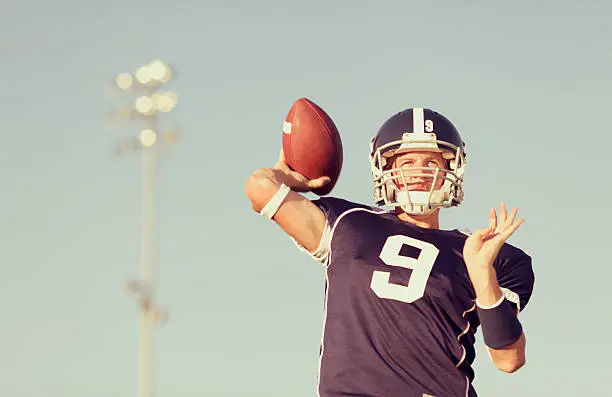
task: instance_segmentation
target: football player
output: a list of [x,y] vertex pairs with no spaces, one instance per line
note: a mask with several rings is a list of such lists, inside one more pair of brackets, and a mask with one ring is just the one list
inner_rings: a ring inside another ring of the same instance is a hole
[[244,189],[255,211],[273,220],[306,252],[326,267],[325,316],[320,359],[318,392],[320,397],[360,396],[375,397],[472,397],[477,395],[472,384],[475,334],[479,326],[493,363],[501,371],[512,373],[525,364],[525,335],[518,316],[530,299],[534,283],[531,256],[505,242],[521,224],[516,208],[508,212],[504,204],[490,210],[488,226],[474,232],[439,229],[439,210],[459,205],[463,199],[463,180],[466,163],[465,145],[454,125],[437,111],[421,108],[410,108],[395,114],[386,121],[372,140],[369,157],[373,179],[374,207],[338,198],[322,197],[312,201],[300,194],[325,185],[329,177],[310,180],[287,167],[282,151],[275,168],[257,170],[248,179]]

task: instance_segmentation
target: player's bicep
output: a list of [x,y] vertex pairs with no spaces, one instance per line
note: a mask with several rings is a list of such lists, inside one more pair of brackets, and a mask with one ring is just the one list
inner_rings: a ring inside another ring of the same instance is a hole
[[321,240],[326,227],[326,218],[324,213],[320,208],[305,197],[298,193],[290,191],[285,200],[272,219],[301,247],[311,253],[315,253],[320,246]]

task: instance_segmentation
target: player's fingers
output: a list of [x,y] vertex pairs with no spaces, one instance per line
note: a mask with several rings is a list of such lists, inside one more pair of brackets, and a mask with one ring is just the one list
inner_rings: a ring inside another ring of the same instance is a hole
[[518,212],[518,208],[515,207],[511,212],[504,225],[504,229],[514,224],[515,219]]
[[491,233],[496,229],[497,225],[497,216],[494,208],[492,208],[490,209],[489,218],[489,224],[488,228],[490,234]]
[[505,203],[502,201],[501,203],[500,201],[499,212],[499,226],[504,225],[507,219],[507,211]]
[[521,218],[515,222],[500,234],[500,236],[503,240],[504,241],[508,239],[518,228],[524,221],[524,218]]
[[282,162],[278,162],[275,167],[275,168],[280,170],[284,172],[286,174],[290,174],[293,172],[286,164]]
[[490,235],[491,231],[492,230],[488,227],[486,228],[478,229],[473,232],[471,236],[479,240],[482,240],[486,238]]
[[331,180],[329,177],[325,176],[311,180],[308,182],[308,186],[313,189],[321,188],[322,187],[329,183]]
[[282,170],[282,171],[287,173],[291,171],[286,162],[285,159],[283,150],[281,149],[279,157],[274,167],[276,169]]

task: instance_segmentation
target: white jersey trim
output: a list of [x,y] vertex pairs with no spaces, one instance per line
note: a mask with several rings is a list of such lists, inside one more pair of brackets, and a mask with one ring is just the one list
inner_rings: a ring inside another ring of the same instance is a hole
[[298,248],[309,256],[314,260],[322,264],[326,264],[329,257],[331,241],[331,228],[327,222],[326,223],[318,247],[313,253],[308,250],[294,238],[292,236],[291,238]]
[[502,296],[498,299],[498,301],[490,305],[483,305],[478,302],[478,299],[476,299],[476,305],[481,309],[487,310],[495,308],[502,304],[502,303],[505,299],[505,296],[502,292]]
[[513,291],[509,289],[504,287],[500,287],[500,288],[506,299],[513,303],[517,305],[517,311],[520,312],[521,310],[520,298],[518,294]]
[[465,359],[467,354],[465,347],[461,341],[461,337],[465,335],[469,332],[471,327],[470,322],[466,319],[466,315],[476,309],[475,303],[472,307],[466,310],[462,313],[462,317],[466,322],[467,323],[465,328],[457,337],[457,341],[460,346],[462,350],[462,355],[460,359],[455,366],[457,367],[461,366]]

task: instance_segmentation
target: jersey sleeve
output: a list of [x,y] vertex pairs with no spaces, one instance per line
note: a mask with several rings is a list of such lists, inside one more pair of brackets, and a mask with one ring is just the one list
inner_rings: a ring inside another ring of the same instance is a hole
[[522,311],[529,302],[533,289],[535,281],[535,276],[532,265],[532,258],[520,250],[512,247],[508,250],[508,254],[500,257],[495,266],[497,274],[498,282],[507,300],[511,301],[516,307],[518,312]]
[[345,200],[331,197],[322,197],[311,201],[322,210],[326,219],[326,224],[318,247],[316,251],[312,253],[302,246],[298,241],[293,238],[292,239],[299,249],[304,252],[316,261],[326,266],[328,265],[329,255],[331,248],[332,230],[337,220],[341,215],[343,213],[354,207],[355,205]]

